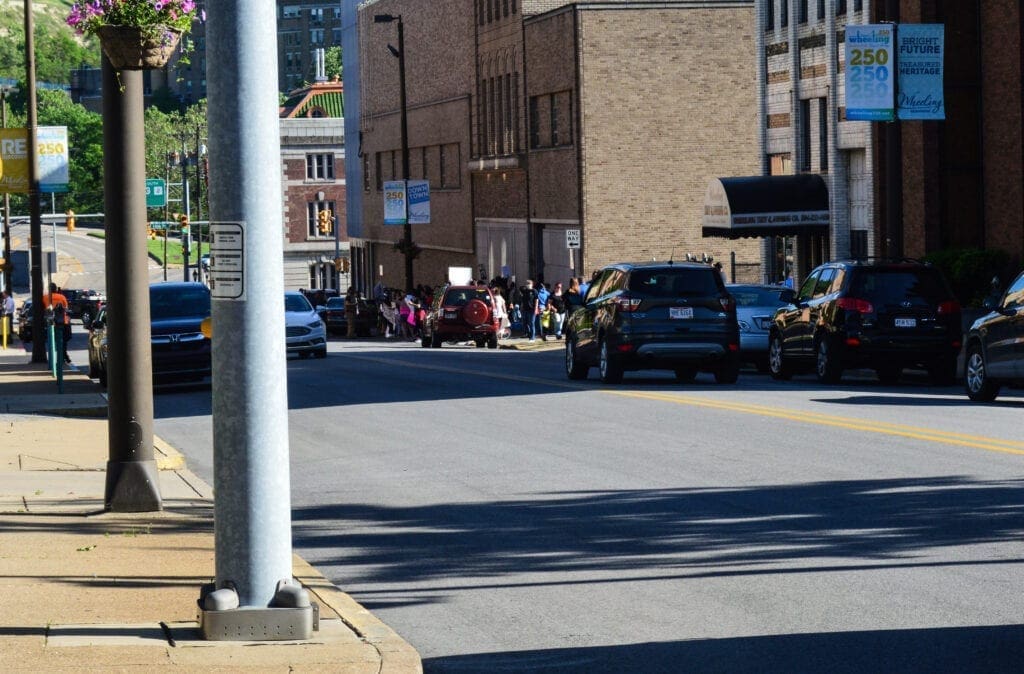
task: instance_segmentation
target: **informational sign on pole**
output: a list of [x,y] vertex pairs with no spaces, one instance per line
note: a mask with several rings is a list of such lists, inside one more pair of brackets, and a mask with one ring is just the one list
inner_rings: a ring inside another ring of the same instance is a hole
[[386,181],[383,183],[384,205],[384,225],[405,225],[407,221],[406,183],[400,180],[398,181]]
[[579,249],[581,246],[581,229],[566,229],[566,247],[569,249]]
[[210,223],[209,228],[211,238],[210,247],[209,285],[212,299],[242,301],[246,299],[244,254],[245,250],[244,228],[242,223]]
[[69,173],[68,135],[66,126],[53,127],[37,127],[37,152],[40,181],[39,188],[42,193],[68,192]]
[[408,201],[408,220],[409,224],[430,224],[430,200],[429,181],[425,180],[408,180],[406,194]]
[[944,40],[944,24],[899,24],[897,36],[898,54],[898,101],[897,114],[899,119],[916,120],[945,120],[943,76]]
[[848,24],[846,28],[845,51],[845,69],[846,119],[853,121],[890,121],[894,119],[894,87],[893,66],[894,24],[878,24],[858,25]]
[[21,128],[1,128],[0,133],[0,193],[28,193],[28,140],[27,129]]
[[146,204],[147,208],[161,208],[167,205],[166,194],[166,183],[164,179],[151,179],[147,178],[145,183],[146,187]]

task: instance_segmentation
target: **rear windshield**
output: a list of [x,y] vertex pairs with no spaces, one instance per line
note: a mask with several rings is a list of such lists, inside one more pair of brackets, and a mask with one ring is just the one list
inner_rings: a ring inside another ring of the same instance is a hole
[[861,269],[854,274],[850,287],[850,294],[855,297],[867,299],[879,305],[899,304],[906,300],[925,302],[933,304],[949,299],[950,293],[940,273],[934,269],[881,268],[883,269]]
[[285,312],[308,312],[312,311],[311,305],[307,299],[300,294],[285,294]]
[[782,292],[789,289],[781,287],[777,289],[773,288],[745,287],[732,287],[728,289],[739,307],[756,307],[760,306],[771,307],[783,306],[786,303],[780,299]]
[[333,297],[327,300],[326,308],[344,308],[344,298],[340,297]]
[[482,301],[489,306],[491,303],[491,296],[486,288],[461,288],[457,289],[449,289],[446,293],[442,304],[448,306],[465,306],[470,300],[475,299]]
[[160,288],[150,287],[150,312],[152,320],[183,318],[198,316],[209,316],[211,303],[209,291],[204,287],[188,287]]
[[704,268],[654,269],[638,269],[631,272],[628,289],[632,293],[641,294],[651,297],[690,297],[721,296],[720,278],[715,270],[710,267]]

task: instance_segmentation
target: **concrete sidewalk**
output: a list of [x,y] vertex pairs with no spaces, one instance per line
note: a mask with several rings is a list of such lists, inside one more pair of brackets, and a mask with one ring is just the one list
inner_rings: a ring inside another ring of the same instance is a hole
[[118,514],[103,512],[107,447],[106,400],[95,383],[75,370],[66,373],[62,395],[45,365],[29,364],[30,355],[16,346],[0,352],[0,670],[7,672],[72,672],[173,670],[178,671],[310,671],[368,673],[422,672],[420,657],[414,648],[296,555],[293,573],[320,606],[320,628],[308,642],[212,642],[203,640],[197,622],[199,589],[214,578],[213,489],[188,470],[181,454],[156,438],[155,442],[164,510],[156,513]]

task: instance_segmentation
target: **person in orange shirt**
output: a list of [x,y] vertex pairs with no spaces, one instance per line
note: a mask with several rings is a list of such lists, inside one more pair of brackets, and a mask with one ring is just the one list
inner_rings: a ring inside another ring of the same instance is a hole
[[44,309],[48,309],[53,308],[53,313],[55,326],[55,330],[62,326],[63,342],[63,355],[65,363],[72,363],[67,351],[67,345],[71,338],[71,329],[68,300],[60,291],[60,289],[52,282],[49,287],[49,293],[43,295],[42,301]]

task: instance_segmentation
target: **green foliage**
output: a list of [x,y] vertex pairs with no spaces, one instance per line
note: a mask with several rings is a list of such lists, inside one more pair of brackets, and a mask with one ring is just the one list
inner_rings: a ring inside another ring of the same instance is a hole
[[949,281],[953,291],[964,307],[980,307],[985,297],[989,294],[992,276],[1003,276],[1010,259],[1006,251],[971,248],[959,248],[937,251],[926,255],[924,259],[939,268]]
[[[67,85],[70,81],[70,72],[84,64],[97,68],[100,60],[100,51],[97,43],[78,38],[64,22],[68,5],[60,0],[37,0],[33,3],[35,30],[36,81]],[[6,3],[0,17],[0,76],[21,81],[26,78],[24,26],[24,16],[19,4]],[[5,11],[10,7],[18,6],[18,11]]]
[[335,45],[326,49],[324,58],[325,64],[325,74],[329,81],[336,77],[340,79],[342,76],[343,61],[342,50],[340,46]]

